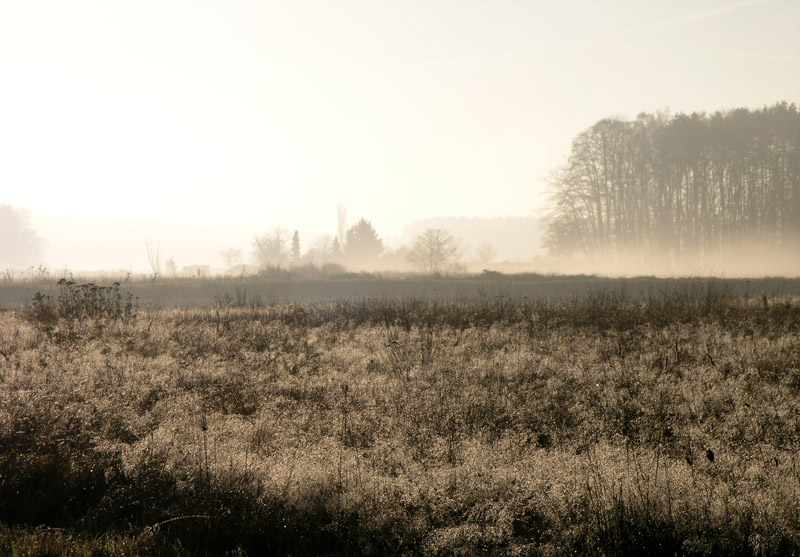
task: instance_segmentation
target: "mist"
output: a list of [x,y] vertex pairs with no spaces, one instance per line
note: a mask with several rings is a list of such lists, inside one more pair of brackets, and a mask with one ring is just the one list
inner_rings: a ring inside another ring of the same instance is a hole
[[[0,205],[7,207],[0,269],[20,278],[44,267],[52,274],[176,275],[260,273],[269,268],[328,268],[337,272],[464,273],[596,273],[610,275],[798,275],[798,120],[795,104],[800,86],[800,5],[789,0],[729,3],[707,0],[690,4],[552,3],[315,3],[219,5],[173,1],[121,6],[86,0],[66,6],[48,1],[44,10],[24,4],[0,6]],[[357,229],[349,246],[348,232],[362,220],[370,226]],[[604,171],[601,181],[586,168]]]
[[800,404],[800,0],[0,0],[0,553],[12,555],[610,555],[800,555]]

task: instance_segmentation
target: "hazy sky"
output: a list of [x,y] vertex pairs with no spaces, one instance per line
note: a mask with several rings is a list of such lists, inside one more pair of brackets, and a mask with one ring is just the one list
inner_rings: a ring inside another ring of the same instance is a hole
[[[246,250],[253,235],[277,224],[311,234],[336,232],[336,204],[345,203],[351,223],[366,216],[387,239],[398,235],[410,221],[431,216],[498,216],[535,214],[545,200],[547,173],[565,161],[573,136],[603,117],[669,109],[672,113],[761,106],[800,98],[800,3],[796,0],[436,1],[203,1],[199,0],[73,1],[0,0],[0,202],[28,208],[49,246],[48,261],[55,266],[77,262],[76,242],[98,255],[111,240],[136,247],[138,260],[120,253],[108,266],[146,265],[143,234],[163,240],[167,253],[178,251],[174,225],[193,225],[204,246],[179,262],[221,264],[216,252],[230,246]],[[76,217],[91,218],[79,231]]]

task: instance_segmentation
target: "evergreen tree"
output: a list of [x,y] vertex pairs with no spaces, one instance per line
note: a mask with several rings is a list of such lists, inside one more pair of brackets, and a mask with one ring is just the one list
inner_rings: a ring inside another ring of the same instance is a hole
[[347,260],[349,264],[359,266],[369,266],[375,263],[380,254],[383,252],[383,244],[370,222],[362,218],[358,223],[348,229],[346,236],[346,243],[344,251]]
[[338,237],[334,237],[331,247],[330,254],[330,260],[337,263],[341,261],[343,257],[344,253],[340,243]]
[[295,264],[299,263],[300,259],[300,246],[299,233],[296,229],[292,237],[291,246],[291,251],[290,251],[292,263]]

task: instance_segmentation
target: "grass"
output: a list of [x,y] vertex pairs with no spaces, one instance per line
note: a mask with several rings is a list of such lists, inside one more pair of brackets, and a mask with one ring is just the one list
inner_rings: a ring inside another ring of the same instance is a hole
[[[316,304],[320,302],[357,301],[364,299],[438,301],[481,300],[505,297],[521,302],[527,299],[554,302],[583,300],[587,298],[616,296],[629,300],[645,301],[680,296],[694,298],[723,294],[731,297],[758,298],[765,295],[769,300],[789,296],[800,296],[800,278],[767,277],[750,279],[693,277],[683,278],[665,278],[647,277],[615,278],[587,275],[568,276],[533,274],[519,274],[507,275],[490,271],[475,275],[441,276],[353,273],[314,276],[279,269],[272,274],[234,278],[227,277],[161,278],[155,281],[151,278],[123,276],[116,277],[122,291],[131,295],[142,307],[183,308],[189,309],[211,307],[220,302],[245,307],[253,306],[260,307],[282,303]],[[49,279],[0,281],[0,308],[18,309],[30,303],[36,293],[58,299],[64,287]],[[115,279],[104,277],[80,277],[76,282],[91,284],[109,283]]]
[[638,297],[603,294],[556,300],[502,296],[452,300],[389,298],[304,303],[222,304],[203,309],[73,312],[0,313],[0,553],[51,555],[185,554],[402,555],[558,555],[573,554],[800,555],[800,300],[741,296],[709,288]]

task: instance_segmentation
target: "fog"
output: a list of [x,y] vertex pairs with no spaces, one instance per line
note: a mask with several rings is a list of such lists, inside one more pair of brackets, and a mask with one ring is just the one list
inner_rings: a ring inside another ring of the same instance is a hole
[[[22,276],[41,265],[54,274],[93,272],[153,274],[152,250],[157,250],[161,273],[256,271],[263,267],[337,264],[349,270],[458,273],[483,271],[726,276],[800,273],[800,250],[791,220],[800,203],[796,110],[773,110],[767,135],[775,141],[740,170],[740,182],[715,182],[717,142],[701,149],[707,174],[685,158],[692,174],[675,174],[670,199],[634,221],[622,204],[573,211],[568,202],[577,144],[603,121],[621,122],[632,131],[645,113],[671,133],[679,115],[703,114],[716,123],[743,107],[759,119],[763,108],[797,102],[800,89],[800,4],[792,0],[663,2],[461,2],[282,2],[222,3],[170,0],[124,4],[85,0],[69,3],[45,1],[0,4],[0,204],[23,216],[24,228],[40,241],[26,245],[9,221],[2,223],[0,266]],[[703,216],[673,220],[673,229],[655,226],[659,214],[687,214],[696,191],[710,192]],[[755,209],[742,213],[719,196],[738,185],[745,196],[756,187],[765,195],[746,199]],[[440,261],[418,250],[428,230],[444,231],[437,242],[449,254]],[[610,223],[596,216],[615,210],[620,227],[592,238],[575,230]],[[667,182],[657,163],[647,164],[652,191],[661,192]],[[691,129],[668,145],[691,146],[698,135]],[[367,240],[356,234],[348,247],[348,232],[364,219]],[[645,170],[620,182],[620,189],[638,184]],[[728,231],[730,221],[743,227],[735,238]],[[733,149],[725,165],[744,159]],[[743,129],[713,136],[740,137]]]

